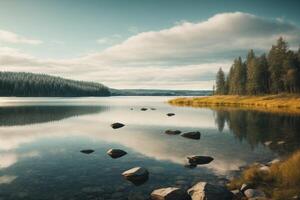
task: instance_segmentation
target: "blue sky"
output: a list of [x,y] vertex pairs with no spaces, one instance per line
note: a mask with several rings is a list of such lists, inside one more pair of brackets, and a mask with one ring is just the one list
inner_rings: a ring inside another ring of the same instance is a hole
[[12,71],[27,71],[41,73],[47,73],[64,77],[102,82],[112,87],[121,88],[159,88],[182,89],[207,89],[212,87],[215,71],[222,66],[226,71],[234,57],[244,55],[248,48],[253,48],[258,52],[266,51],[278,36],[285,36],[292,48],[298,48],[300,41],[299,37],[300,1],[270,1],[220,0],[200,1],[132,0],[123,1],[115,0],[15,0],[0,0],[0,60],[1,70]]

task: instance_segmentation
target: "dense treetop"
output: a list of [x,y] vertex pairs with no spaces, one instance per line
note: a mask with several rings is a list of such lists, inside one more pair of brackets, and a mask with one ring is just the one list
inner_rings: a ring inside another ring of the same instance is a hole
[[249,95],[267,94],[290,93],[300,93],[300,48],[297,52],[289,50],[287,42],[284,41],[283,38],[279,38],[276,45],[273,45],[267,55],[256,56],[253,50],[250,50],[245,61],[242,61],[241,56],[235,60],[226,77],[221,67],[219,70],[216,77],[216,94],[226,94]]
[[41,74],[37,74],[20,72],[0,72],[0,96],[26,96],[37,97],[41,96],[48,97],[59,97],[57,96],[66,97],[89,96],[109,96],[110,94],[109,88],[103,85],[98,83],[79,81],[71,80],[58,77]]

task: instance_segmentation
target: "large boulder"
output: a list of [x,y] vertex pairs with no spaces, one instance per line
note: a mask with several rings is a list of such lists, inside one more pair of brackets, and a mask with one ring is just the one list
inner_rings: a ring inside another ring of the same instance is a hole
[[179,130],[167,130],[166,129],[165,134],[172,135],[177,135],[181,133],[181,131]]
[[151,194],[151,200],[189,200],[190,198],[188,194],[186,192],[179,188],[173,187],[169,187],[167,188],[162,188],[154,190]]
[[116,123],[111,124],[111,126],[114,130],[115,129],[121,128],[126,125],[123,124],[118,122]]
[[254,189],[248,189],[244,191],[244,195],[249,199],[254,198],[262,198],[266,197],[264,193],[265,192],[260,191],[262,190]]
[[94,152],[94,150],[90,149],[83,149],[85,150],[81,150],[80,152],[86,154],[90,154]]
[[182,134],[181,136],[187,138],[191,139],[195,139],[199,140],[201,136],[201,133],[199,131],[195,131],[193,132],[187,132]]
[[214,160],[212,157],[207,156],[203,156],[191,155],[193,156],[188,156],[187,159],[189,163],[189,164],[194,165],[198,165],[207,164]]
[[198,183],[188,190],[188,194],[191,196],[192,200],[232,200],[233,196],[233,194],[228,190],[224,187],[210,184],[206,182],[200,182]]
[[113,158],[118,158],[123,156],[127,154],[128,153],[120,149],[109,149],[107,152],[108,155]]
[[140,185],[147,181],[149,176],[149,174],[148,170],[142,167],[135,167],[133,168],[128,170],[122,173],[122,174],[124,177],[126,179],[130,181],[134,184],[136,185]]

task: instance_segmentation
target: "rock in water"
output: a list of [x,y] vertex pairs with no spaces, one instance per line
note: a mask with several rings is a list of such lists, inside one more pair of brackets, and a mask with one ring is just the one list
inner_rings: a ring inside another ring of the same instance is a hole
[[194,131],[196,132],[187,132],[182,134],[181,136],[187,138],[191,139],[195,139],[199,140],[201,136],[201,133],[198,131]]
[[118,123],[115,123],[111,124],[111,126],[113,129],[117,129],[122,127],[125,126],[124,124],[120,123],[116,122]]
[[272,143],[272,141],[267,141],[265,142],[264,143],[265,146],[270,146]]
[[175,115],[175,113],[167,113],[166,115],[170,117]]
[[224,187],[210,184],[206,182],[200,182],[198,183],[188,190],[188,194],[191,196],[192,200],[232,200],[233,196],[233,194]]
[[134,184],[136,185],[140,185],[147,181],[149,176],[149,173],[147,169],[140,167],[136,167],[131,169],[130,169],[122,173],[122,174],[125,178],[126,179],[130,181]]
[[187,159],[189,163],[189,164],[194,165],[198,165],[207,164],[214,160],[212,157],[206,156],[200,156],[195,155],[191,156],[188,156]]
[[177,135],[181,133],[181,131],[179,130],[167,130],[166,129],[165,134],[172,135]]
[[86,154],[90,154],[94,152],[94,150],[90,149],[84,149],[86,150],[82,150],[79,152]]
[[154,190],[151,194],[151,200],[188,200],[190,199],[188,194],[186,192],[179,188],[173,187],[169,187],[167,188],[162,188]]
[[248,189],[244,191],[244,194],[248,199],[253,198],[264,198],[265,196],[264,192],[261,191],[256,189]]
[[146,108],[141,108],[141,111],[145,111],[149,109]]
[[128,153],[120,149],[109,149],[107,152],[108,155],[113,158],[118,158],[123,156],[127,154]]
[[152,110],[156,110],[156,108],[149,108]]
[[244,183],[244,185],[243,183],[240,189],[241,192],[244,193],[244,191],[250,188],[250,186]]

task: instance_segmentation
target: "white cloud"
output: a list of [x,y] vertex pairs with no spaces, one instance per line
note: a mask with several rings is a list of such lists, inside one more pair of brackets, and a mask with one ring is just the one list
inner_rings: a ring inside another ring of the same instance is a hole
[[160,65],[178,63],[184,63],[191,64],[207,62],[223,59],[232,59],[233,54],[239,55],[239,52],[243,52],[251,48],[258,50],[266,50],[281,36],[285,37],[292,46],[297,46],[300,42],[300,29],[293,24],[282,20],[274,19],[270,20],[253,15],[239,12],[229,13],[218,14],[205,21],[197,23],[184,22],[171,28],[158,31],[143,32],[131,37],[119,44],[111,47],[90,57],[101,62],[107,62],[112,65],[120,63],[124,64],[136,65],[155,64]]
[[3,42],[7,43],[22,44],[26,44],[37,45],[42,43],[42,41],[40,40],[33,39],[27,38],[25,37],[12,32],[4,30],[0,30],[0,41]]
[[[20,52],[22,51],[5,48],[0,49],[0,65],[2,70],[15,71],[25,71],[38,72],[85,80],[102,82],[110,87],[125,88],[161,88],[184,89],[207,89],[212,87],[215,72],[221,67],[228,69],[234,57],[245,55],[246,51],[251,48],[257,51],[267,51],[276,41],[282,35],[289,43],[292,48],[296,48],[300,43],[300,28],[294,24],[283,19],[268,19],[245,13],[236,12],[218,14],[204,21],[197,23],[193,23],[184,21],[168,29],[140,33],[133,36],[118,44],[112,46],[100,52],[95,53],[82,57],[70,60],[42,60]],[[103,44],[114,43],[113,40],[122,40],[118,35],[114,35],[106,38],[100,38],[97,42]]]
[[121,35],[117,34],[115,34],[109,37],[107,37],[99,38],[97,41],[98,44],[110,44],[110,45],[117,42],[122,38]]

